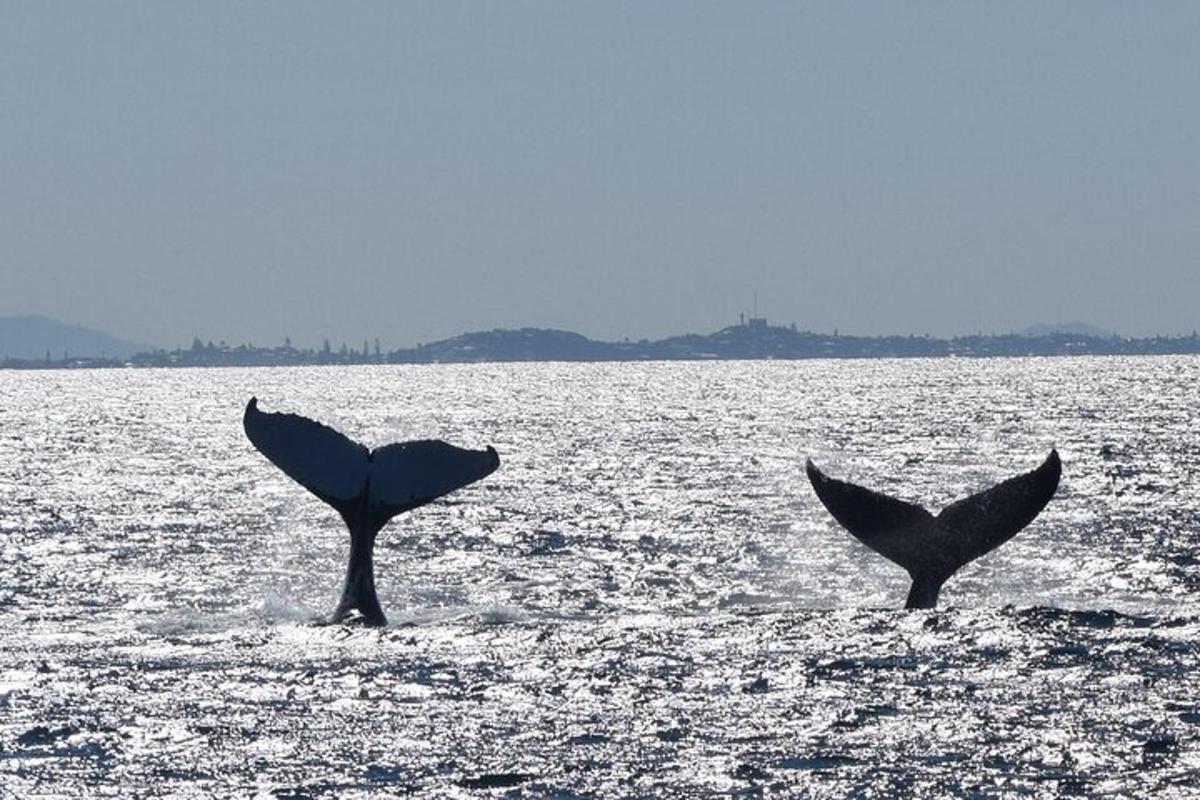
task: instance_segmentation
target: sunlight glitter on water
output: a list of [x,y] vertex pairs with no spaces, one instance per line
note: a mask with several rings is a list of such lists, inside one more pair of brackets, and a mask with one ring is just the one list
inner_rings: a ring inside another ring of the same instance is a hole
[[[1196,767],[1200,494],[1196,492],[1198,358],[500,365],[299,369],[6,373],[0,385],[0,748],[0,782],[26,797],[40,794],[346,796],[378,790],[440,796],[512,791],[560,796],[801,792],[813,796],[1073,792],[1186,796]],[[344,567],[346,535],[336,514],[271,467],[243,438],[240,412],[251,394],[267,409],[304,412],[370,444],[436,436],[468,447],[496,446],[504,463],[489,479],[395,521],[382,532],[376,558],[381,600],[392,624],[381,632],[312,624],[333,609]],[[833,474],[934,508],[1037,464],[1056,445],[1065,462],[1059,494],[1029,528],[949,581],[938,613],[902,613],[906,575],[840,530],[812,495],[802,469],[808,455]]]

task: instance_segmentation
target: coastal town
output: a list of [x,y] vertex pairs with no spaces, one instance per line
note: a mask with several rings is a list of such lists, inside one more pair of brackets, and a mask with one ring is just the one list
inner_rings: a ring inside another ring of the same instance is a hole
[[194,338],[189,348],[147,350],[127,357],[83,356],[47,351],[43,358],[9,358],[0,351],[0,367],[17,369],[98,368],[137,367],[156,368],[232,366],[279,366],[561,361],[589,362],[606,361],[876,358],[1090,356],[1200,354],[1200,338],[1194,330],[1190,335],[1135,338],[1080,332],[1054,331],[1032,335],[1023,333],[987,334],[942,338],[919,335],[862,336],[801,330],[794,324],[772,325],[763,317],[742,318],[735,324],[709,334],[686,334],[655,340],[598,341],[570,331],[536,328],[502,329],[466,333],[446,339],[393,350],[382,348],[379,339],[363,340],[360,346],[324,341],[320,348],[295,348],[289,338],[277,345],[238,344]]

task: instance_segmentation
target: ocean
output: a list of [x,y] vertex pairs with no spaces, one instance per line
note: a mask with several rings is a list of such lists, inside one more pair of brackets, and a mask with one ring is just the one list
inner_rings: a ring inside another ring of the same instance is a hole
[[[1194,796],[1200,783],[1200,401],[1200,357],[510,364],[159,370],[0,372],[0,797],[593,797]],[[423,437],[500,451],[501,469],[482,481],[389,523],[376,546],[376,584],[390,624],[382,629],[324,624],[339,596],[349,539],[340,517],[267,462],[242,434],[241,412],[252,395],[265,411],[290,411],[321,420],[370,446]],[[1031,526],[948,581],[936,611],[903,611],[908,576],[836,526],[803,474],[807,456],[828,473],[936,509],[1036,465],[1055,447],[1064,461],[1059,492]]]

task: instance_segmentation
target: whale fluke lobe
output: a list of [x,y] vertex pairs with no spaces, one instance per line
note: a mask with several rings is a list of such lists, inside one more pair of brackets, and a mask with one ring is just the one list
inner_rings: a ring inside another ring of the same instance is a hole
[[826,476],[809,458],[805,470],[818,497],[834,518],[863,544],[906,569],[913,581],[905,608],[934,608],[943,583],[965,564],[1003,544],[1031,522],[1050,500],[1057,488],[1061,474],[1061,460],[1053,449],[1042,465],[1032,471],[1004,481],[988,489],[947,506],[935,517],[923,508],[862,487]]
[[437,440],[422,440],[391,444],[371,450],[329,427],[296,414],[261,412],[254,397],[245,408],[243,422],[246,435],[257,449],[286,474],[339,512],[351,534],[350,556],[341,600],[333,618],[339,622],[356,609],[368,624],[379,625],[387,624],[375,591],[373,571],[373,548],[376,534],[393,516],[416,508],[491,474],[499,465],[498,453],[490,446],[483,452],[459,448]]
[[362,490],[366,479],[369,460],[369,450],[326,425],[295,414],[260,412],[257,406],[257,398],[251,398],[245,410],[243,422],[246,435],[258,450],[287,475],[323,500],[335,506],[353,501]]

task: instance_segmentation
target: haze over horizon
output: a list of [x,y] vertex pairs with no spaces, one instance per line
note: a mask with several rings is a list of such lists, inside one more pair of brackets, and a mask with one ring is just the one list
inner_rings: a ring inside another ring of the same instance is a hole
[[942,337],[1080,320],[1130,336],[1189,333],[1198,326],[1200,227],[1200,111],[1191,99],[1200,80],[1200,7],[1189,4],[1034,3],[993,6],[854,4],[477,4],[139,3],[116,5],[9,3],[0,12],[0,315],[42,314],[168,348],[202,338],[304,345],[378,338],[397,348],[473,330],[527,326],[562,328],[607,341],[712,331],[757,307],[772,322],[867,335],[921,333]]

